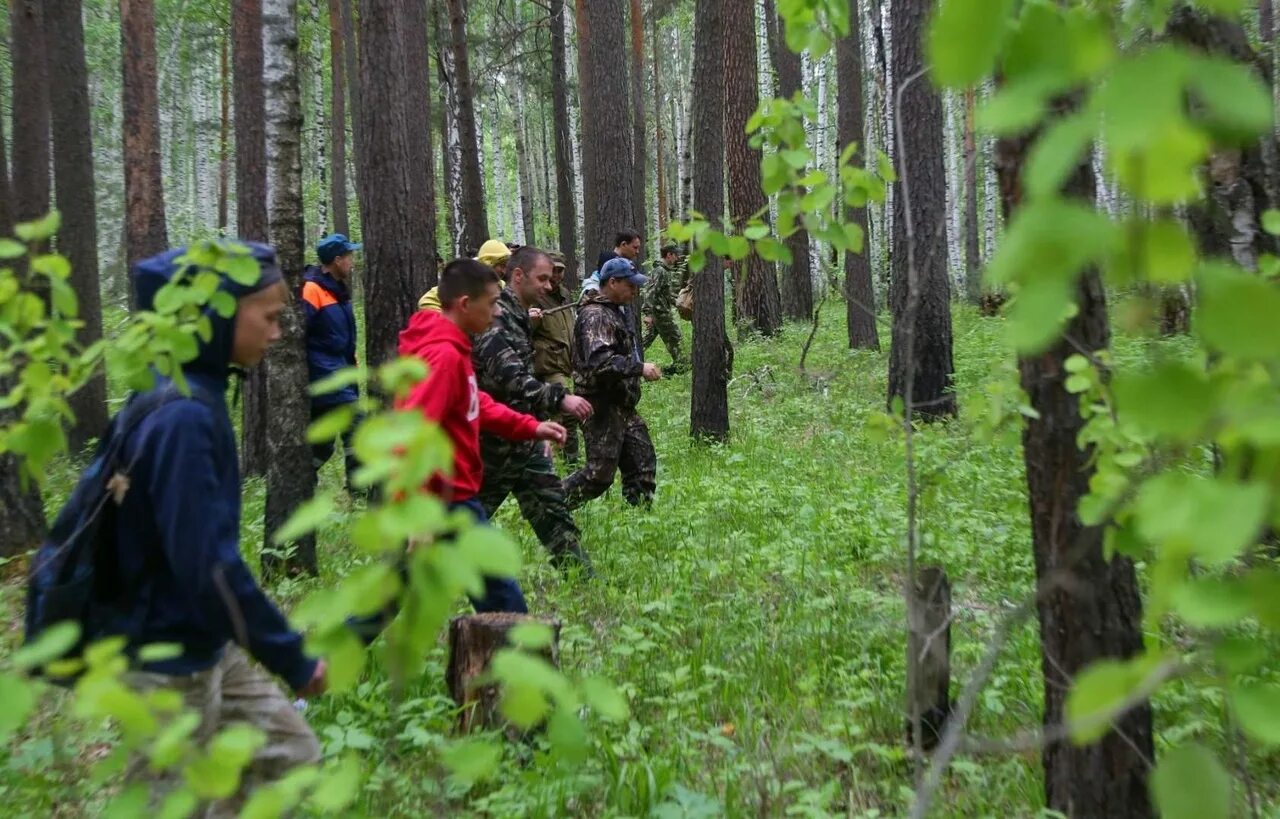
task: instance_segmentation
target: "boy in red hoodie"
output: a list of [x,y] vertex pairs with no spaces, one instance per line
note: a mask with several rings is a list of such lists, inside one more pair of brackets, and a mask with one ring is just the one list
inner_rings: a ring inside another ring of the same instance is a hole
[[[428,310],[416,312],[400,335],[399,351],[402,356],[417,356],[429,365],[429,376],[396,405],[398,409],[417,408],[428,418],[439,423],[454,447],[454,467],[452,476],[434,478],[430,489],[444,498],[452,508],[465,507],[483,524],[488,520],[476,496],[482,483],[483,471],[479,441],[481,431],[511,440],[548,440],[563,444],[567,433],[560,424],[520,413],[492,399],[487,393],[479,390],[473,368],[471,336],[488,330],[495,317],[502,283],[493,269],[473,259],[456,259],[444,267],[439,284],[440,313]],[[511,578],[485,577],[485,597],[471,601],[478,612],[497,611],[526,613],[527,607],[518,582]]]

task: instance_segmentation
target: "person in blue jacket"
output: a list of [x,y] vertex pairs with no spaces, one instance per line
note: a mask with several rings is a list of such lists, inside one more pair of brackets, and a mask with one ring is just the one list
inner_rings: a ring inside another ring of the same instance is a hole
[[[354,265],[354,252],[362,248],[362,244],[350,242],[343,234],[333,234],[323,238],[316,247],[319,264],[310,266],[304,271],[304,283],[301,295],[306,317],[305,332],[309,379],[314,383],[342,369],[356,365],[357,330],[350,292],[350,283]],[[337,391],[314,396],[311,400],[311,421],[315,420],[339,407],[352,405],[359,400],[358,385],[352,384]],[[342,436],[347,484],[350,491],[352,477],[359,464],[354,454],[353,439],[359,416],[356,422],[350,424]],[[329,440],[312,444],[313,465],[317,473],[334,453],[335,441]]]
[[[208,308],[212,335],[199,343],[197,358],[181,366],[192,395],[163,403],[142,418],[122,442],[121,463],[130,464],[128,484],[115,517],[119,579],[132,590],[132,609],[119,612],[120,622],[103,624],[94,631],[127,635],[131,646],[164,643],[180,646],[179,656],[145,663],[124,678],[141,691],[162,687],[179,691],[202,718],[196,739],[205,740],[230,721],[250,722],[268,737],[245,771],[240,794],[213,808],[232,812],[250,787],[279,778],[293,766],[319,760],[321,748],[305,720],[271,677],[280,677],[298,697],[316,696],[326,689],[326,665],[303,651],[303,640],[256,582],[240,554],[241,486],[236,439],[225,397],[233,371],[254,367],[280,335],[279,318],[289,295],[272,247],[251,243],[247,246],[262,272],[256,284],[245,287],[224,276],[219,288],[237,298],[237,310],[229,319]],[[178,274],[185,249],[175,249],[137,263],[132,272],[140,310],[152,309],[158,290]],[[174,783],[180,772],[153,773],[140,763],[129,770],[132,777],[155,779],[158,791]],[[158,375],[154,390],[173,390],[171,379]]]

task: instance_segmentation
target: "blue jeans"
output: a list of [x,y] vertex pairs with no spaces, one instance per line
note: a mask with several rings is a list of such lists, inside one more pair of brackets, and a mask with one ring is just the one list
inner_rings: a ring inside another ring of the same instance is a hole
[[[512,578],[485,575],[484,580],[484,592],[482,597],[468,596],[477,613],[495,612],[528,613],[527,605],[518,581]],[[345,624],[367,645],[371,644],[398,614],[398,603],[392,602],[383,611],[370,615],[348,617]],[[478,499],[473,498],[450,504],[450,511],[464,507],[475,517],[476,525],[488,525],[488,517]],[[399,569],[403,581],[407,583],[408,579],[404,562],[401,558]],[[453,533],[447,533],[441,539],[453,538]]]

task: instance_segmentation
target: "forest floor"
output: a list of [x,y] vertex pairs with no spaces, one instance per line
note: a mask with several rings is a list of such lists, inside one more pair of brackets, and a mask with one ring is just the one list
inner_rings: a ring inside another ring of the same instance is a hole
[[[730,392],[732,440],[722,447],[693,446],[688,438],[690,375],[647,386],[641,406],[659,453],[659,491],[651,510],[631,509],[614,490],[576,516],[602,582],[562,582],[510,500],[495,522],[516,536],[527,560],[522,577],[532,610],[562,620],[561,663],[570,675],[604,674],[631,700],[632,719],[618,725],[590,719],[591,756],[580,766],[562,769],[528,746],[511,745],[497,776],[468,788],[449,780],[438,758],[455,713],[444,686],[445,649],[435,650],[420,681],[395,696],[377,666],[352,693],[319,698],[306,711],[329,755],[356,751],[372,776],[357,806],[367,816],[894,816],[909,808],[914,767],[903,742],[905,615],[900,593],[905,562],[906,486],[902,438],[884,415],[888,328],[881,326],[886,352],[849,352],[844,345],[843,305],[828,305],[804,375],[796,369],[808,327],[789,325],[780,340],[740,342]],[[921,485],[922,561],[944,565],[953,585],[953,695],[957,695],[1007,615],[1029,597],[1034,578],[1017,416],[1016,369],[1002,341],[1001,322],[956,309],[955,359],[962,417],[928,428],[917,439]],[[83,733],[55,704],[0,755],[0,797],[26,815],[88,815],[108,790],[84,777],[95,747],[65,749],[57,739],[70,735],[107,740],[105,728]],[[933,816],[1045,816],[1038,751],[1012,755],[961,756],[950,766]],[[970,723],[975,735],[1004,738],[1038,726],[1042,696],[1037,627],[1033,618],[1013,632]],[[1225,749],[1222,705],[1211,686],[1173,683],[1154,702],[1160,743],[1194,736]],[[322,583],[331,582],[361,560],[343,541],[338,520],[321,534]],[[1280,805],[1279,756],[1249,759],[1265,805]],[[260,544],[264,486],[255,479],[246,488],[244,543]],[[1116,355],[1146,355],[1156,340],[1123,337]],[[295,601],[313,581],[287,581],[273,591]],[[337,486],[341,466],[335,458],[321,480]],[[21,589],[4,589],[10,613]],[[69,464],[58,482],[68,487],[74,472]],[[658,343],[649,358],[666,361]]]

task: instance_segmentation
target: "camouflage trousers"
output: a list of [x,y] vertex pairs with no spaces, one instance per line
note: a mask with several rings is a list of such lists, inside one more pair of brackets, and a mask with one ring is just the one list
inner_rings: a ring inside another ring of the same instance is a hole
[[600,404],[595,406],[595,413],[582,425],[586,452],[586,466],[566,478],[562,484],[570,510],[604,494],[612,484],[616,473],[621,470],[623,498],[632,506],[651,502],[656,486],[657,457],[645,422],[636,410]]
[[657,337],[661,337],[672,360],[672,367],[666,368],[668,372],[674,373],[687,368],[688,362],[684,359],[682,351],[682,335],[673,310],[669,310],[655,311],[652,324],[645,330],[642,343],[646,351]]
[[[580,422],[572,415],[568,413],[560,413],[555,419],[565,427],[567,432],[567,440],[562,450],[565,462],[569,464],[576,464],[579,459],[579,432]],[[571,378],[567,375],[558,373],[552,373],[538,376],[546,382],[559,385],[565,388],[567,394],[572,392]]]
[[540,542],[549,552],[554,563],[559,564],[567,553],[578,553],[580,534],[565,500],[560,481],[548,451],[549,445],[541,442],[509,442],[490,435],[481,435],[481,454],[484,466],[483,484],[476,498],[491,518],[510,494],[514,494],[523,517],[529,522]]
[[[254,788],[282,779],[295,766],[320,761],[321,747],[305,720],[269,673],[253,662],[239,646],[227,644],[221,659],[210,669],[182,676],[139,671],[126,673],[124,681],[140,693],[164,687],[182,694],[185,706],[199,714],[202,719],[193,739],[201,748],[221,729],[233,723],[245,723],[264,732],[266,740],[243,771],[238,792],[229,797],[206,805],[196,816],[211,817],[235,817]],[[129,763],[127,780],[152,783],[151,803],[157,807],[166,794],[177,787],[183,778],[180,770],[150,771],[146,760],[138,756]]]

